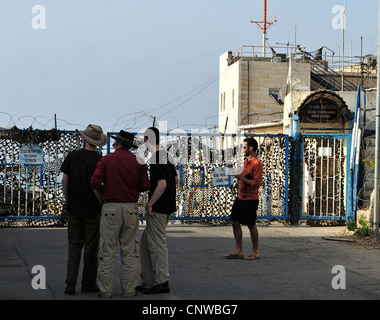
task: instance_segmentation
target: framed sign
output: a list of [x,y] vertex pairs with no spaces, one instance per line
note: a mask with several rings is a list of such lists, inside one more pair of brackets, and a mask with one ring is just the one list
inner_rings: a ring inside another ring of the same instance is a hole
[[218,187],[230,187],[232,184],[232,177],[228,168],[226,167],[218,167],[212,169],[212,176],[213,186]]
[[332,122],[339,121],[340,109],[338,105],[334,104],[328,100],[321,103],[310,104],[305,107],[305,112],[303,122]]
[[21,165],[42,165],[43,163],[43,148],[42,146],[32,145],[20,145],[19,154],[19,161]]
[[300,123],[347,123],[349,114],[348,108],[346,104],[341,97],[334,93],[327,91],[317,91],[304,100],[298,111]]

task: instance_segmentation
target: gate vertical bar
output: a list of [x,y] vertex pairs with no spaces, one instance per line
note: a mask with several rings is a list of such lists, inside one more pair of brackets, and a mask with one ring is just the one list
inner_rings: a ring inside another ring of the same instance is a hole
[[18,179],[19,177],[18,182],[18,216],[20,216],[21,210],[21,167],[19,164],[18,169]]
[[[380,76],[379,78],[380,72],[380,63],[378,62],[377,65],[377,90],[376,109],[376,113],[375,117],[376,121],[376,126],[375,149],[375,170],[374,193],[374,203],[373,226],[373,235],[379,237],[379,223],[378,223],[380,207],[380,193],[379,195],[380,189]],[[380,54],[380,1],[378,1],[379,8],[378,11],[378,60],[379,62]]]
[[341,167],[339,169],[340,174],[339,177],[339,183],[340,187],[339,194],[339,217],[343,216],[342,215],[342,189],[344,185],[344,183],[343,178],[341,173],[342,165],[341,165],[343,157],[342,156],[344,151],[343,147],[343,143],[340,139],[339,142],[340,147],[339,158],[339,162]]
[[[323,205],[322,201],[323,195],[323,187],[322,189],[323,183],[322,184],[323,176],[323,156],[321,156],[320,159],[320,166],[321,168],[319,182],[320,180],[320,193],[319,204],[320,202],[319,211],[319,216],[322,217],[323,213]],[[319,140],[321,141],[321,150],[323,150],[323,140]],[[318,155],[318,151],[317,149],[317,153]]]
[[24,167],[25,171],[25,214],[24,214],[25,216],[28,215],[28,180],[29,170],[29,166],[25,165]]
[[329,161],[330,163],[330,157],[329,153],[330,147],[330,141],[328,138],[327,143],[327,156],[326,177],[326,213],[327,211],[330,215],[329,208],[329,201],[330,197],[329,188],[330,170]]
[[314,216],[316,216],[317,212],[316,214],[317,192],[317,186],[318,188],[317,181],[317,169],[316,171],[317,165],[317,148],[318,148],[317,144],[317,140],[315,139],[313,139],[313,143],[315,147],[314,152],[314,156],[315,162],[314,160],[315,165],[314,166],[314,186],[315,184],[314,191]]
[[285,138],[285,146],[286,144],[285,153],[285,196],[285,219],[288,219],[288,200],[289,192],[288,188],[289,182],[289,136],[286,135]]
[[[346,170],[347,174],[344,176],[346,177],[345,182],[346,195],[345,208],[346,218],[347,216],[347,208],[349,207],[348,200],[348,195],[349,189],[347,185],[348,183],[347,173],[348,175],[350,172],[350,162],[349,160],[351,156],[351,147],[352,139],[351,141],[352,136],[350,135],[348,135],[346,142],[347,146],[346,151],[347,149],[346,159],[345,157],[346,165]],[[350,213],[351,215],[351,212]]]
[[333,217],[335,217],[335,211],[336,187],[335,189],[336,185],[336,141],[334,138],[333,143],[333,153],[332,151],[333,159],[333,186],[333,192],[332,205]]

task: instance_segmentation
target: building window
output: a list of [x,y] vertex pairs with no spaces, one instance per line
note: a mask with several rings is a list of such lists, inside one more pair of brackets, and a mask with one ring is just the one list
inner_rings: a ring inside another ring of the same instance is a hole
[[220,100],[221,111],[225,111],[225,93],[221,93],[221,102]]
[[269,96],[273,97],[276,101],[278,100],[279,96],[279,89],[269,89]]
[[283,102],[280,98],[280,90],[278,89],[269,89],[269,96],[275,100],[275,102],[276,102],[281,105],[283,104]]
[[234,108],[234,89],[232,89],[232,108]]

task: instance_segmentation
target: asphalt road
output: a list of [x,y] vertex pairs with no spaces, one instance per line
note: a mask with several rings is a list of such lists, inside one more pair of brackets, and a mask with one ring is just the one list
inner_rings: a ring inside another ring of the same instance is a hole
[[[346,241],[327,240],[322,237],[340,237],[332,239],[346,239],[344,233],[345,227],[332,227],[286,226],[276,222],[270,225],[259,224],[259,248],[261,259],[252,261],[242,260],[226,260],[222,256],[235,248],[231,226],[210,226],[202,224],[182,224],[178,222],[169,225],[167,229],[171,280],[170,281],[171,292],[157,295],[145,295],[141,293],[127,301],[139,301],[140,308],[156,301],[217,301],[224,304],[233,301],[274,300],[380,300],[380,252],[376,249],[371,249]],[[66,270],[67,244],[67,228],[1,228],[0,233],[0,300],[101,300],[96,293],[80,293],[80,283],[74,296],[64,295]],[[115,262],[114,285],[114,295],[111,300],[128,300],[122,297],[119,281],[120,257],[117,252]],[[33,289],[34,277],[42,275],[41,270],[45,270],[46,288]],[[245,250],[248,254],[251,248],[248,228],[243,228]],[[144,230],[144,225],[140,225],[140,233]]]

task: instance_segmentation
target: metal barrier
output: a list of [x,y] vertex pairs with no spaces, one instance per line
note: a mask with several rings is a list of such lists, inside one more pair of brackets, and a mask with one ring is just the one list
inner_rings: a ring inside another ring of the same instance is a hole
[[41,139],[31,143],[20,141],[19,137],[12,139],[12,134],[0,136],[0,198],[2,210],[0,210],[0,226],[28,226],[55,225],[59,223],[64,223],[64,205],[62,189],[62,174],[60,171],[60,167],[66,155],[71,151],[81,147],[81,141],[80,136],[73,131],[57,131],[57,137],[53,140],[40,141]]
[[[233,178],[227,185],[217,186],[213,185],[213,173],[215,169],[225,167],[227,163],[232,163],[236,168],[244,164],[241,149],[244,137],[253,136],[259,141],[259,157],[264,169],[262,186],[259,191],[259,200],[258,219],[288,219],[289,137],[285,135],[234,135],[175,133],[163,133],[161,146],[167,150],[173,158],[180,180],[177,190],[177,211],[171,219],[184,221],[195,220],[206,220],[211,223],[229,219],[233,203],[237,195],[237,183]],[[12,139],[7,136],[0,136],[0,227],[21,226],[64,225],[66,221],[62,189],[62,175],[60,167],[64,159],[69,152],[81,147],[81,137],[73,131],[60,131],[56,139],[31,144],[29,159],[22,159],[21,145],[29,145]],[[149,157],[144,147],[142,133],[136,133],[136,141],[139,147],[135,153],[147,161]],[[140,218],[144,219],[148,193],[140,194],[138,203]],[[112,143],[108,140],[107,152],[112,152]],[[38,156],[42,157],[33,164],[33,159]],[[41,155],[37,155],[38,149],[42,150]],[[108,139],[115,133],[108,133]]]
[[303,181],[301,191],[303,195],[302,199],[301,219],[318,220],[334,220],[345,221],[348,204],[348,185],[350,150],[351,148],[351,135],[345,134],[302,134],[302,139]]
[[[263,181],[259,193],[259,208],[257,214],[258,219],[278,219],[284,220],[288,218],[289,144],[289,137],[285,135],[249,135],[223,134],[171,133],[161,133],[161,147],[166,150],[172,156],[179,177],[180,183],[177,189],[177,212],[172,216],[172,220],[206,220],[213,221],[229,219],[233,203],[237,196],[238,186],[235,180],[229,186],[214,186],[212,177],[214,168],[224,167],[229,163],[233,164],[235,168],[243,166],[243,159],[241,148],[245,137],[253,137],[257,139],[259,144],[259,158],[263,166]],[[136,154],[149,164],[149,158],[143,145],[143,134],[136,132],[136,140],[138,147]],[[139,211],[141,219],[144,219],[147,194],[141,194],[139,201]],[[108,152],[112,152],[110,140],[108,146]],[[117,133],[108,133],[109,137]]]

